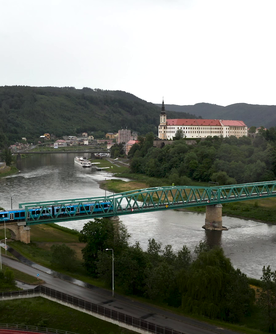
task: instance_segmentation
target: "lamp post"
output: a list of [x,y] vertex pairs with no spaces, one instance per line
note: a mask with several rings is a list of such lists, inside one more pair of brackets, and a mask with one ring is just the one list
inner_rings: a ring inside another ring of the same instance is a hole
[[114,250],[110,248],[107,248],[106,251],[111,251],[112,253],[112,297],[114,297]]
[[[4,215],[2,215],[2,217],[4,221],[4,233],[5,247],[5,253],[7,256],[7,252],[6,239],[7,241],[6,232],[6,222],[4,218]],[[2,262],[1,264],[1,271],[2,269]],[[0,250],[0,255],[1,253],[1,249]],[[2,241],[1,239],[0,243]],[[0,247],[1,248],[1,245]]]
[[7,242],[6,231],[6,223],[4,219],[4,231],[5,245],[5,255],[7,255],[7,247],[6,240]]

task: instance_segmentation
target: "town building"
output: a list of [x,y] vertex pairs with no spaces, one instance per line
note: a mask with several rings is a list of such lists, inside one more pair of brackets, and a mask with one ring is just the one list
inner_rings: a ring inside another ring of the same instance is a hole
[[54,148],[65,147],[67,147],[67,142],[64,140],[60,140],[62,139],[58,140],[54,143]]
[[51,135],[48,133],[46,133],[42,136],[44,136],[46,140],[50,140],[51,139]]
[[248,129],[244,122],[239,120],[227,120],[205,119],[168,119],[165,110],[164,101],[162,101],[162,104],[160,116],[160,124],[158,128],[158,138],[164,140],[172,140],[177,134],[180,130],[182,132],[183,138],[195,139],[196,138],[204,138],[218,136],[223,138],[233,136],[239,138],[243,136],[248,136]]
[[132,137],[131,130],[126,129],[122,129],[118,131],[117,142],[117,144],[123,143],[127,143],[128,141],[133,139]]
[[106,133],[105,137],[108,139],[115,139],[116,134],[112,133]]
[[130,140],[126,143],[125,148],[125,152],[127,156],[131,148],[134,144],[138,144],[140,142],[137,140]]

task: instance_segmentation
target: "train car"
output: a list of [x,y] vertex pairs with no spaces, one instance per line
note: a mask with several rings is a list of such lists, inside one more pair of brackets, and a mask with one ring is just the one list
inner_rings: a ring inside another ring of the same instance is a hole
[[18,221],[24,221],[25,219],[25,211],[21,209],[17,209],[19,210],[1,211],[0,212],[0,222]]
[[[112,202],[102,202],[97,204],[93,203],[87,203],[78,205],[74,204],[72,205],[56,206],[52,206],[40,208],[41,207],[29,208],[27,210],[27,219],[32,220],[43,220],[66,217],[69,217],[81,215],[93,215],[93,213],[108,212],[113,211]],[[26,220],[25,213],[25,209],[19,209],[15,210],[5,211],[0,211],[0,222],[24,221]]]

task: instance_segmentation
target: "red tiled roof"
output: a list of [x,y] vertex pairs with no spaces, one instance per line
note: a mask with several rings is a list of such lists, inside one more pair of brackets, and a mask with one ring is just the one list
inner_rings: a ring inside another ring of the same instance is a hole
[[244,127],[246,126],[244,122],[243,121],[235,120],[221,120],[222,125],[227,126],[239,126]]
[[135,143],[139,143],[139,141],[137,140],[129,140],[127,143],[127,145],[134,145]]
[[220,122],[219,120],[211,119],[167,119],[167,123],[166,121],[167,126],[221,126]]

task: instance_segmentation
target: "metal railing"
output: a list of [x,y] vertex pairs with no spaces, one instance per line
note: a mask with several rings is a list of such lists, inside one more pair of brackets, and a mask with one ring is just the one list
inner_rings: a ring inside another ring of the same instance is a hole
[[[113,310],[98,304],[93,303],[58,291],[44,286],[38,286],[35,288],[22,291],[6,292],[0,293],[0,300],[15,299],[21,298],[38,297],[38,296],[45,297],[43,296],[49,297],[65,304],[76,307],[81,311],[81,310],[92,313],[97,314],[104,317],[127,325],[136,328],[152,333],[161,334],[185,334],[184,332],[180,332],[170,328],[158,325],[148,321],[128,315],[124,313]],[[71,332],[61,331],[59,332],[52,332],[61,334],[66,333],[71,334]]]

